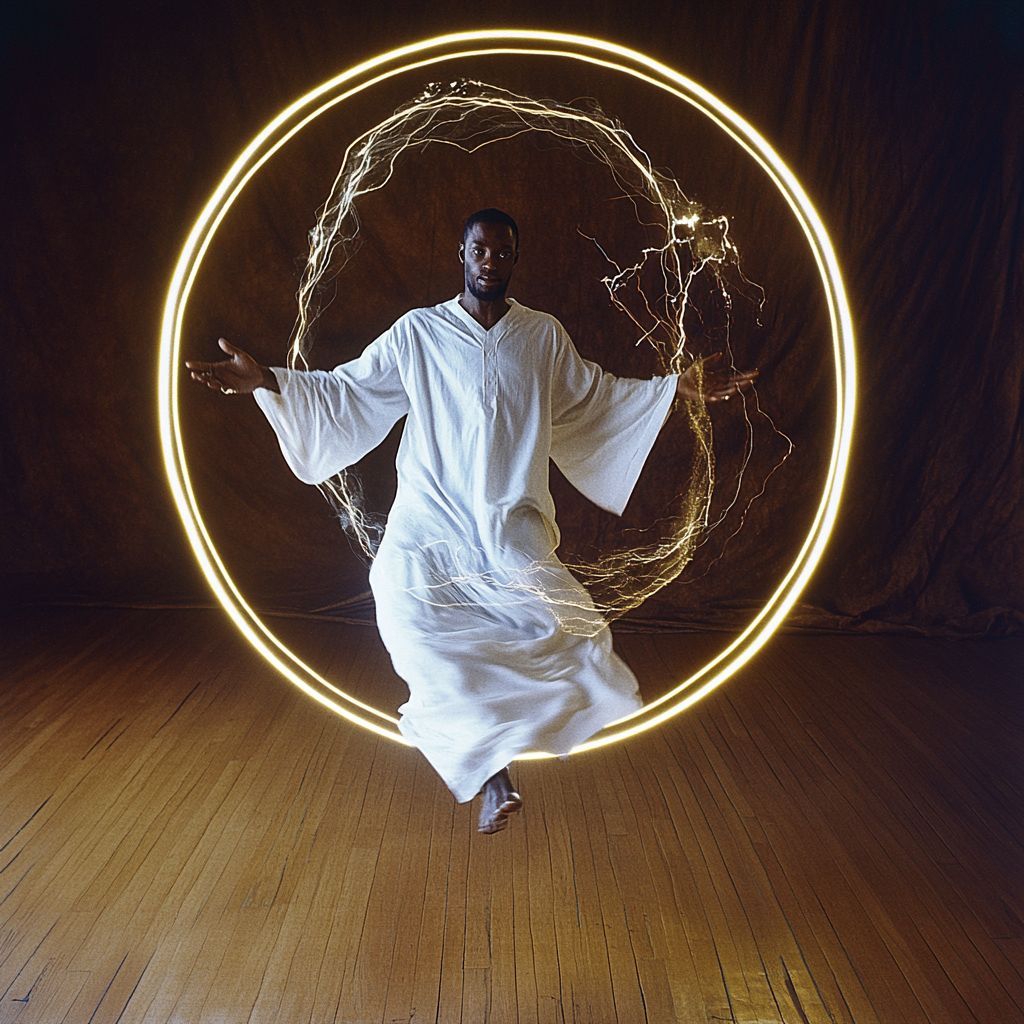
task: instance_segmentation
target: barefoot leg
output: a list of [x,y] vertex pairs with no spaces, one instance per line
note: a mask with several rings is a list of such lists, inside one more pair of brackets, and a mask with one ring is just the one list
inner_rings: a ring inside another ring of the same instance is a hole
[[521,796],[513,789],[507,767],[488,779],[481,790],[481,806],[478,827],[478,831],[485,834],[492,834],[504,830],[507,826],[510,815],[519,811],[523,803]]

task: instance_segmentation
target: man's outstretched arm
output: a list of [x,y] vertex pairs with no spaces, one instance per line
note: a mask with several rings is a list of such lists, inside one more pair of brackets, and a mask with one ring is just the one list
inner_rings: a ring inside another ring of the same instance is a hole
[[677,395],[685,400],[692,401],[715,402],[728,399],[749,389],[758,375],[758,370],[743,372],[718,367],[723,355],[719,352],[691,365],[684,373],[680,374],[677,384]]
[[247,353],[229,344],[223,337],[218,342],[221,349],[232,358],[213,363],[186,361],[185,365],[190,371],[193,379],[225,394],[250,394],[261,387],[280,394],[280,389],[275,375],[270,369],[261,365]]

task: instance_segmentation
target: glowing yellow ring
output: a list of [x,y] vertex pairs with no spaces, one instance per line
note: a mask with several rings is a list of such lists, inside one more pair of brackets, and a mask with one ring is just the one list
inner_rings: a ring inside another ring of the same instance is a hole
[[[788,202],[808,239],[822,278],[830,314],[836,372],[836,426],[824,493],[809,533],[795,561],[774,594],[742,634],[707,665],[665,695],[576,748],[578,752],[608,744],[653,727],[684,710],[726,680],[762,647],[792,607],[820,559],[836,516],[851,445],[855,394],[855,366],[852,322],[836,259],[822,222],[790,170],[751,126],[703,88],[667,67],[639,53],[611,43],[569,34],[513,30],[490,30],[447,35],[403,47],[356,66],[307,94],[274,119],[243,151],[218,186],[191,231],[173,275],[163,317],[159,364],[159,419],[164,459],[174,498],[196,556],[217,597],[243,634],[274,666],[309,695],[355,723],[386,737],[407,743],[396,728],[397,719],[347,695],[303,663],[271,633],[245,601],[224,567],[201,518],[187,471],[178,410],[180,338],[187,300],[207,249],[224,216],[253,174],[286,142],[327,109],[384,80],[407,71],[465,57],[518,54],[562,57],[618,71],[665,90],[708,116],[762,167]],[[551,756],[543,753],[527,753],[524,758]]]

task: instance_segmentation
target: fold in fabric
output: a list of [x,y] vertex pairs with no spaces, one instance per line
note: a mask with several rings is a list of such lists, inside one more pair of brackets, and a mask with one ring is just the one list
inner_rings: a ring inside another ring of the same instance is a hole
[[554,555],[559,538],[548,482],[549,457],[581,492],[601,507],[621,515],[673,401],[676,376],[643,381],[616,378],[580,357],[557,319],[516,303],[487,331],[454,300],[406,314],[356,359],[331,371],[274,370],[281,392],[256,391],[290,468],[303,482],[319,483],[359,460],[384,439],[400,417],[408,415],[397,458],[398,490],[370,576],[381,636],[411,696],[400,709],[402,733],[421,750],[460,802],[471,799],[490,776],[528,749],[564,754],[598,730],[640,707],[635,677],[614,653],[609,630],[584,590]]

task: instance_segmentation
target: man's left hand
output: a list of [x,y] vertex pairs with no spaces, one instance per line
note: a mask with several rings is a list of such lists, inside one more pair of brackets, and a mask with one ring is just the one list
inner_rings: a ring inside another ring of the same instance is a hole
[[758,375],[757,369],[742,372],[719,367],[723,354],[719,352],[696,362],[678,377],[677,395],[688,401],[716,402],[729,399],[750,389]]

